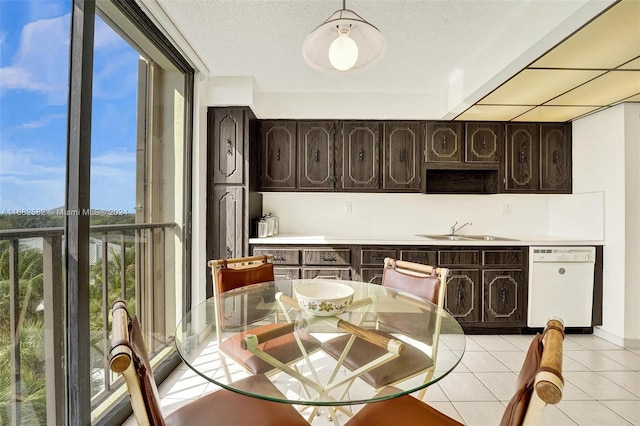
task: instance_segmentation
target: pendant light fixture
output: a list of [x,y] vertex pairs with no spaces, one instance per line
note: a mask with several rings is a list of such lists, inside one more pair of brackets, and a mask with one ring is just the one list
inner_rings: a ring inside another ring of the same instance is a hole
[[379,30],[354,12],[346,8],[346,0],[343,0],[342,9],[338,10],[306,37],[302,47],[302,54],[304,59],[312,68],[323,71],[335,73],[358,72],[369,68],[379,62],[386,50],[386,43],[383,35]]

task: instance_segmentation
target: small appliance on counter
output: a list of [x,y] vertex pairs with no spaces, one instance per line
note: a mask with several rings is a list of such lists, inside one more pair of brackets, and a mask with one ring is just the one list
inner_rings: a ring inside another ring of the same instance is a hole
[[279,221],[278,217],[270,213],[267,213],[257,220],[256,224],[257,230],[257,237],[261,238],[278,235],[279,231]]

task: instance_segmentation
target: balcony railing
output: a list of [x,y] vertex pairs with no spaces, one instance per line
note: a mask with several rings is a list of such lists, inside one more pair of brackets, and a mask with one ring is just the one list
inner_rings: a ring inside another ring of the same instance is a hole
[[[65,308],[63,250],[64,229],[60,228],[0,230],[0,288],[0,303],[0,344],[0,383],[0,424],[65,424]],[[178,226],[174,223],[154,224],[104,225],[91,227],[89,292],[91,377],[92,381],[92,405],[97,406],[123,385],[122,379],[113,376],[108,366],[108,355],[110,347],[110,308],[115,298],[124,298],[140,319],[152,358],[173,343],[173,325],[167,326],[165,310],[168,292],[176,286],[173,261],[175,254],[172,237]]]

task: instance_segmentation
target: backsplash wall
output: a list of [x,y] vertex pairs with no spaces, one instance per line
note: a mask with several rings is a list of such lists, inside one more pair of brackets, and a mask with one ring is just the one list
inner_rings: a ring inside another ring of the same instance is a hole
[[502,236],[535,235],[547,235],[549,231],[549,196],[537,194],[454,195],[339,193],[291,193],[267,192],[263,195],[263,211],[275,214],[280,220],[280,234],[381,236],[408,235],[428,233],[446,234],[455,221],[460,224],[471,222],[461,233],[476,234],[489,234]]

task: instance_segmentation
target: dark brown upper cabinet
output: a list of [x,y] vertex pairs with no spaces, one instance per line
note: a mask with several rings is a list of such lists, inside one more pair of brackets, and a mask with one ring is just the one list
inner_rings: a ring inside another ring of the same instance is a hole
[[377,190],[380,186],[380,130],[382,126],[381,122],[346,121],[342,122],[341,145],[337,151],[336,164],[340,165],[340,190]]
[[569,125],[541,124],[540,127],[540,191],[547,192],[570,193],[572,186],[571,182],[572,170],[571,128]]
[[299,122],[297,132],[298,144],[298,188],[302,190],[334,190],[335,186],[334,165],[335,135],[336,123],[331,121],[326,122],[312,121],[307,122]]
[[501,148],[504,143],[504,125],[500,123],[484,123],[466,123],[465,128],[465,161],[469,163],[498,163],[500,159]]
[[535,192],[538,188],[538,170],[539,160],[538,156],[539,148],[539,124],[507,124],[506,129],[506,142],[505,175],[504,180],[505,192]]
[[296,133],[297,129],[296,122],[288,121],[263,121],[261,133],[262,135],[262,149],[261,188],[269,190],[292,190],[296,189],[296,148],[297,138]]
[[384,122],[383,151],[383,189],[398,191],[404,190],[409,191],[417,191],[420,189],[421,177],[420,173],[421,167],[420,154],[421,138],[421,126],[419,122]]
[[210,125],[208,129],[212,152],[209,157],[214,161],[210,168],[213,178],[213,183],[218,184],[244,184],[244,166],[243,168],[245,144],[244,138],[245,134],[245,108],[220,108],[211,110],[209,121]]
[[463,124],[454,122],[427,122],[426,127],[426,138],[425,143],[426,159],[427,163],[432,162],[459,163],[463,161]]

